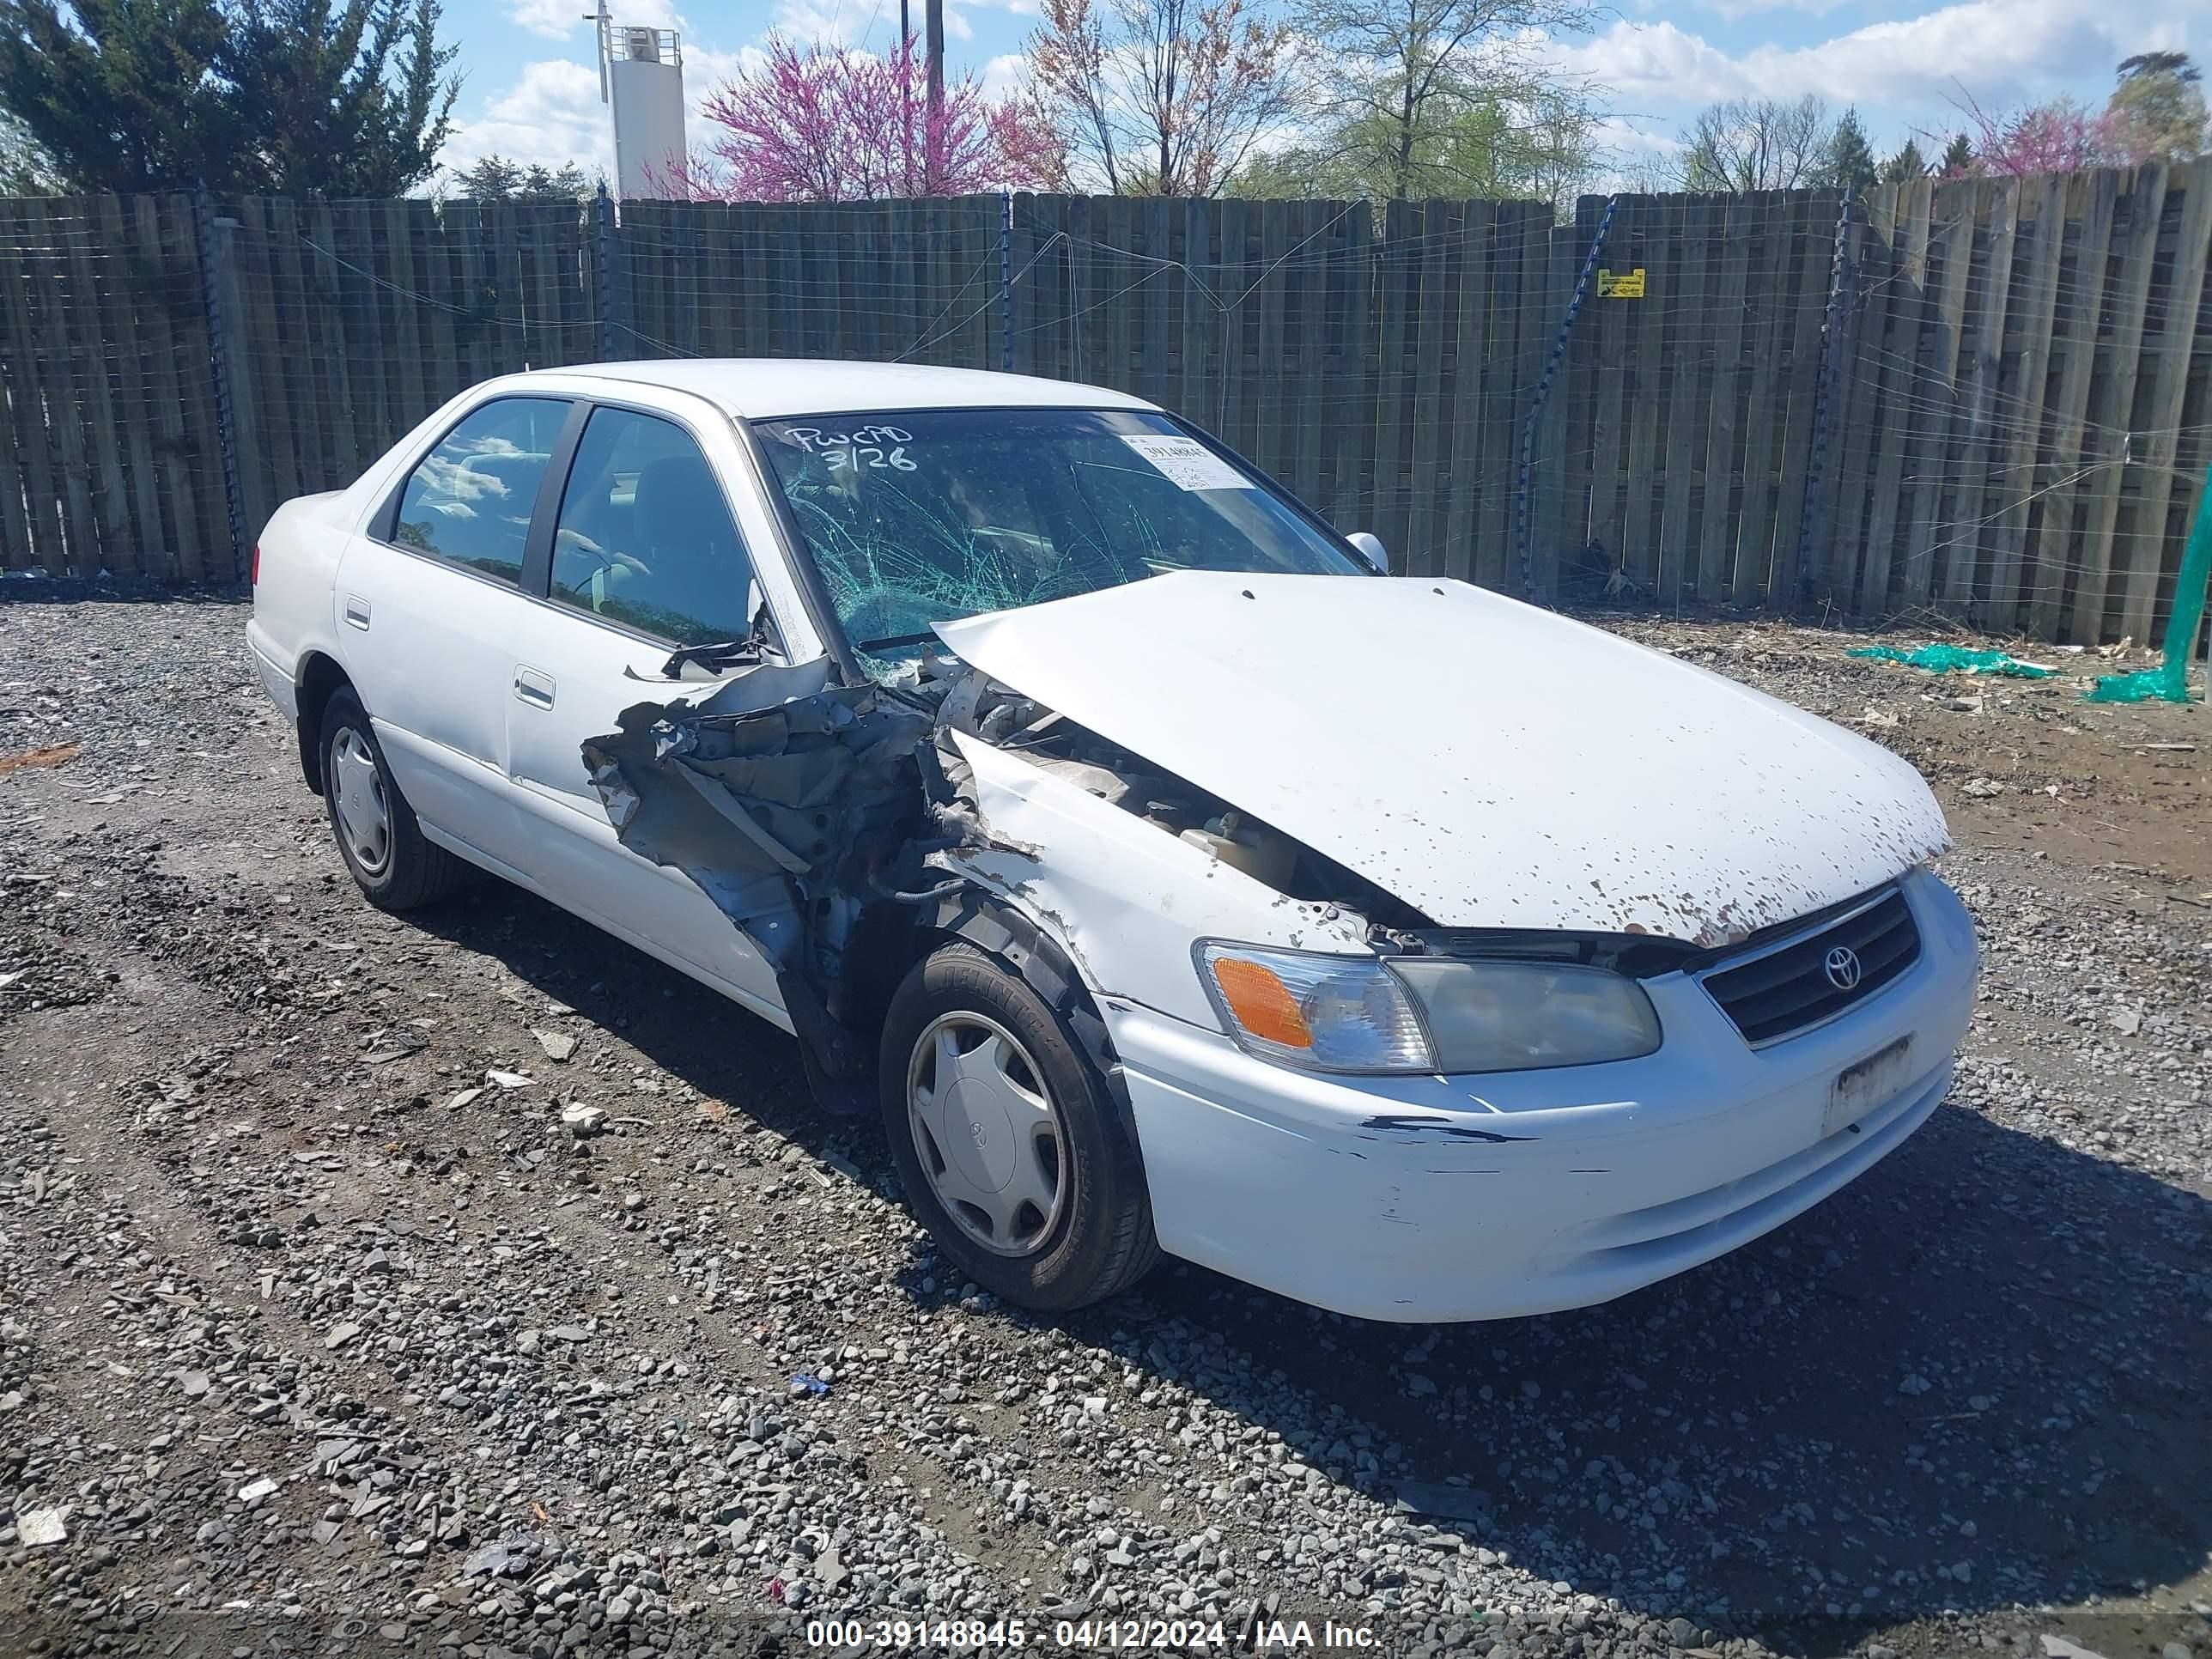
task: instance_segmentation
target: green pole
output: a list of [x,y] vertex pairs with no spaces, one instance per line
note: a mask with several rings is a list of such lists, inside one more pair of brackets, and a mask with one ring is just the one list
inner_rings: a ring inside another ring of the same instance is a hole
[[2098,702],[2137,702],[2153,700],[2185,702],[2188,700],[2187,675],[2207,602],[2208,582],[2212,582],[2212,468],[2209,466],[2176,583],[2174,600],[2163,644],[2163,657],[2160,667],[2128,675],[2100,677],[2085,699]]

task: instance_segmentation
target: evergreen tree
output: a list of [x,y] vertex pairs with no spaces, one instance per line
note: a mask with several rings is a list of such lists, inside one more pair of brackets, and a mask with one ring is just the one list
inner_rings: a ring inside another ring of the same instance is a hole
[[1875,183],[1878,172],[1875,158],[1854,106],[1847,108],[1830,135],[1826,153],[1817,172],[1818,183],[1853,195]]
[[454,51],[436,43],[440,0],[0,0],[0,112],[13,118],[64,189],[114,192],[189,190],[204,179],[215,190],[357,197],[398,196],[430,177],[459,85],[447,75]]
[[1905,183],[1927,176],[1929,167],[1914,140],[1908,137],[1901,148],[1881,165],[1880,182],[1891,185]]
[[1960,132],[1951,138],[1946,148],[1939,165],[1938,175],[1947,178],[1967,175],[1975,169],[1976,159],[1972,143],[1966,132]]

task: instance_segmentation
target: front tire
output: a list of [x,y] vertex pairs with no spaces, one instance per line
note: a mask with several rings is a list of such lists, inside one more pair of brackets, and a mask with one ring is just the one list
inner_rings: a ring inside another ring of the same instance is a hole
[[1059,1017],[1026,982],[973,945],[957,942],[936,951],[911,972],[893,1000],[885,1021],[880,1073],[884,1124],[912,1208],[948,1258],[974,1281],[1007,1302],[1043,1312],[1063,1312],[1107,1298],[1136,1282],[1158,1257],[1140,1158],[1131,1131],[1106,1085]]
[[353,690],[341,687],[326,703],[320,724],[322,791],[335,840],[348,868],[365,897],[381,908],[398,913],[440,901],[465,884],[471,872],[465,862],[423,837],[416,817],[392,779],[368,715]]

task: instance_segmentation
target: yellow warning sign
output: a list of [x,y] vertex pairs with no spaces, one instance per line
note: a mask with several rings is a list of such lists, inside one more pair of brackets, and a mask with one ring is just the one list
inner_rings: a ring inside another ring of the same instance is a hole
[[1598,297],[1627,300],[1639,300],[1644,297],[1646,268],[1638,267],[1630,271],[1618,272],[1600,269],[1596,274]]

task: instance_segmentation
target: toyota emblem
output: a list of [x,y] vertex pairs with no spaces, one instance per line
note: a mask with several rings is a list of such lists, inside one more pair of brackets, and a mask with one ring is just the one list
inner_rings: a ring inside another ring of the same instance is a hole
[[1828,981],[1839,992],[1849,992],[1856,988],[1862,977],[1863,969],[1859,957],[1848,947],[1838,946],[1828,951],[1824,960],[1824,971]]

